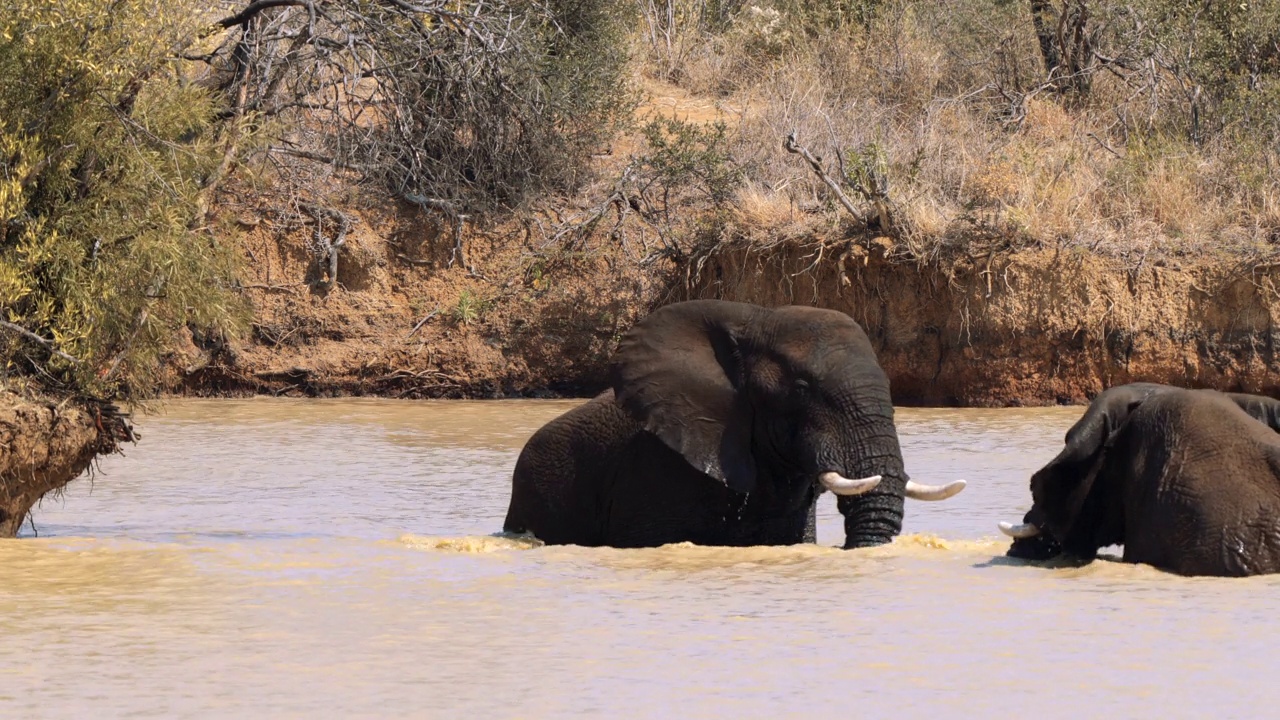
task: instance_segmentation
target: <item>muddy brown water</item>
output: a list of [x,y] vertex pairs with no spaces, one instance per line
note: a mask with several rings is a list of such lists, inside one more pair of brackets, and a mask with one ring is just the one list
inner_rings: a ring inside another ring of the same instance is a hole
[[[0,717],[426,717],[430,718],[709,717],[1253,717],[1270,715],[1280,698],[1273,679],[1280,579],[1186,579],[1112,561],[1081,567],[1041,567],[1005,560],[994,523],[1019,517],[1028,504],[1027,475],[1055,454],[1081,408],[898,411],[907,468],[919,480],[968,479],[969,489],[947,503],[909,503],[904,537],[887,547],[849,552],[826,547],[724,549],[676,546],[647,550],[535,548],[491,537],[505,513],[512,463],[528,434],[574,402],[258,401],[172,401],[163,416],[142,418],[143,442],[36,510],[37,537],[0,543]],[[820,541],[834,546],[842,536],[832,497],[821,502]]]

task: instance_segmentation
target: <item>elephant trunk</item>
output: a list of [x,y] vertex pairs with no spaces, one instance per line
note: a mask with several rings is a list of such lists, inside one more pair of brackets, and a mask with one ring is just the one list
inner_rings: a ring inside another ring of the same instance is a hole
[[854,456],[845,461],[854,477],[881,476],[880,482],[874,488],[860,495],[838,497],[838,507],[845,520],[846,541],[845,548],[863,547],[889,543],[901,530],[904,507],[904,496],[907,480],[898,439],[891,415],[854,430]]
[[884,475],[880,485],[877,490],[855,497],[839,497],[837,506],[844,517],[846,537],[844,547],[848,549],[886,544],[901,532],[904,500],[901,490],[905,482],[904,478]]

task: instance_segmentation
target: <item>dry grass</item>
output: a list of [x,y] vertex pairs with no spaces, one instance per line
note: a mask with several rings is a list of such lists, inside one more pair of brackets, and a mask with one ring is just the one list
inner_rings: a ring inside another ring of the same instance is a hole
[[735,194],[732,200],[733,213],[732,222],[738,234],[761,241],[792,239],[812,234],[826,223],[821,215],[802,210],[788,193],[771,191],[754,181],[747,181]]
[[737,216],[726,229],[761,241],[820,231],[842,212],[803,162],[781,150],[782,139],[792,131],[836,173],[838,156],[874,151],[884,158],[899,234],[924,253],[939,245],[958,246],[978,228],[985,237],[995,233],[1016,244],[1055,244],[1122,258],[1218,253],[1251,254],[1266,251],[1280,231],[1280,186],[1272,169],[1280,162],[1275,143],[1261,139],[1249,149],[1225,137],[1197,145],[1173,130],[1180,111],[1155,94],[1135,98],[1130,86],[1110,75],[1098,74],[1089,98],[1066,98],[1036,88],[1044,73],[1023,4],[1011,4],[1001,10],[965,1],[947,3],[888,2],[870,32],[843,32],[806,36],[795,31],[781,2],[781,16],[768,6],[744,6],[724,31],[712,32],[691,25],[675,33],[678,56],[651,51],[644,70],[739,112],[729,115],[733,156],[745,170],[746,183],[733,200]]

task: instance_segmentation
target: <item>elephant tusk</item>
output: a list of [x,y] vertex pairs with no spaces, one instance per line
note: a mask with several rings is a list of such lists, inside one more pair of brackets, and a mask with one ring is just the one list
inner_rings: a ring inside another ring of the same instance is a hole
[[957,480],[940,486],[923,484],[908,480],[905,487],[905,496],[916,500],[931,501],[945,500],[961,492],[966,486],[966,480]]
[[1017,539],[1025,539],[1035,537],[1040,534],[1040,530],[1034,523],[1026,523],[1015,525],[1011,523],[1001,521],[998,526],[1001,532],[1010,537]]
[[878,485],[881,479],[880,474],[860,479],[851,479],[844,477],[838,473],[829,471],[819,475],[819,481],[825,488],[838,495],[845,496],[859,495],[872,489]]

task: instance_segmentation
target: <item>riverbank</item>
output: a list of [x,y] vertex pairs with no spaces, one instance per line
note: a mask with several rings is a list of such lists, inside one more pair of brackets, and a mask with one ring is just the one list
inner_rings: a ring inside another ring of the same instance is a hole
[[119,452],[121,442],[135,439],[128,419],[116,412],[114,406],[25,397],[6,390],[0,390],[0,538],[15,537],[32,507],[47,494],[56,493],[90,467],[97,457]]
[[1280,394],[1280,360],[1276,353],[1278,317],[1280,313],[1280,265],[1257,258],[1229,257],[1162,258],[1137,263],[1062,247],[991,250],[931,261],[910,260],[887,237],[871,240],[869,252],[853,240],[838,244],[794,242],[763,248],[748,242],[728,243],[703,259],[684,297],[736,300],[772,305],[792,303],[820,305],[847,312],[865,328],[890,379],[895,402],[906,405],[999,407],[1084,403],[1106,387],[1139,381],[1274,395]]
[[[1152,8],[1085,18],[1019,4],[876,2],[854,14],[788,3],[684,12],[630,3],[543,8],[558,20],[528,25],[530,54],[507,53],[516,65],[491,75],[485,52],[385,31],[387,17],[441,30],[428,8],[367,17],[359,3],[318,21],[296,8],[257,3],[238,15],[194,23],[107,22],[34,3],[14,29],[49,42],[13,42],[11,111],[28,131],[8,139],[13,190],[0,280],[10,337],[1,344],[12,372],[49,391],[137,401],[157,394],[433,397],[585,396],[602,388],[615,342],[637,319],[663,303],[694,296],[843,308],[866,325],[901,404],[1030,405],[1083,401],[1107,385],[1137,379],[1268,393],[1275,387],[1273,266],[1280,264],[1280,164],[1272,95],[1256,92],[1275,67],[1232,80],[1243,62]],[[1244,6],[1215,20],[1223,38],[1265,37],[1268,18]],[[369,75],[352,39],[353,27],[386,57],[454,57],[443,64],[396,63]],[[84,67],[108,68],[67,93],[51,59],[78,57]],[[1043,30],[1063,21],[1102,46],[1058,49]],[[368,91],[327,95],[336,67]],[[500,16],[472,19],[495,39],[515,28]],[[186,70],[154,54],[161,47],[188,47]],[[259,19],[299,45],[260,42]],[[1103,63],[1059,68],[1058,60],[1079,55]],[[75,194],[45,193],[75,175]],[[421,97],[460,102],[458,116]],[[177,146],[190,150],[189,164],[172,161]],[[142,135],[154,155],[137,156]],[[61,97],[56,108],[30,98]]]
[[306,230],[242,207],[244,234],[247,274],[241,283],[254,311],[253,332],[244,340],[212,342],[188,335],[173,356],[168,393],[183,396],[374,396],[420,398],[589,396],[603,386],[613,346],[624,329],[660,303],[710,297],[772,305],[792,303],[830,307],[847,312],[868,330],[899,404],[986,407],[1083,403],[1107,386],[1139,380],[1267,394],[1280,393],[1280,362],[1275,351],[1280,297],[1277,265],[1262,255],[1110,257],[1072,246],[970,242],[967,252],[922,258],[886,237],[802,234],[767,241],[732,235],[675,259],[603,231],[567,241],[553,232],[553,215],[464,235],[461,254],[450,228],[437,227],[411,208],[367,205],[349,213],[355,220],[339,260],[337,284],[326,287]]
[[[1050,102],[1030,102],[1019,129],[985,150],[944,128],[934,141],[940,187],[973,186],[979,196],[895,204],[896,230],[885,234],[827,201],[810,168],[780,147],[779,123],[759,123],[771,110],[744,95],[717,99],[647,78],[637,118],[669,117],[703,129],[727,122],[736,127],[732,149],[768,171],[715,203],[688,187],[673,185],[671,200],[634,183],[635,172],[654,174],[657,153],[636,133],[625,134],[595,160],[596,181],[571,198],[547,197],[499,221],[454,223],[440,214],[343,184],[316,189],[350,222],[335,264],[317,239],[318,222],[289,195],[273,196],[270,187],[229,188],[216,207],[214,221],[231,228],[243,257],[240,288],[254,316],[248,337],[227,339],[185,334],[174,347],[163,392],[177,396],[373,396],[416,398],[586,397],[604,387],[610,355],[621,333],[658,305],[682,299],[714,297],[770,305],[789,303],[826,306],[847,312],[867,329],[898,404],[991,407],[1084,403],[1107,386],[1140,380],[1257,393],[1280,393],[1280,360],[1275,356],[1280,262],[1266,216],[1254,216],[1241,198],[1217,198],[1196,183],[1224,169],[1218,165],[1160,171],[1161,182],[1121,183],[1134,168],[1079,136],[1080,121]],[[681,152],[707,158],[723,150],[713,134],[691,139]],[[1074,173],[1108,178],[1116,187],[1061,179]],[[1133,206],[1122,212],[1101,208],[1121,195]],[[1009,155],[1041,160],[1009,166]]]
[[578,209],[562,207],[493,229],[466,227],[460,241],[451,226],[438,224],[418,209],[392,203],[359,203],[342,208],[352,223],[337,263],[336,283],[327,284],[319,255],[313,251],[311,229],[295,219],[272,213],[272,198],[257,198],[254,205],[224,205],[219,212],[235,214],[243,230],[238,240],[246,261],[239,288],[253,311],[251,330],[245,338],[204,337],[186,331],[170,354],[164,393],[175,396],[376,396],[404,398],[543,397],[582,395],[600,385],[615,342],[665,291],[664,272],[642,267],[647,251],[639,246],[611,244],[606,238],[545,237],[537,229],[571,221]]

